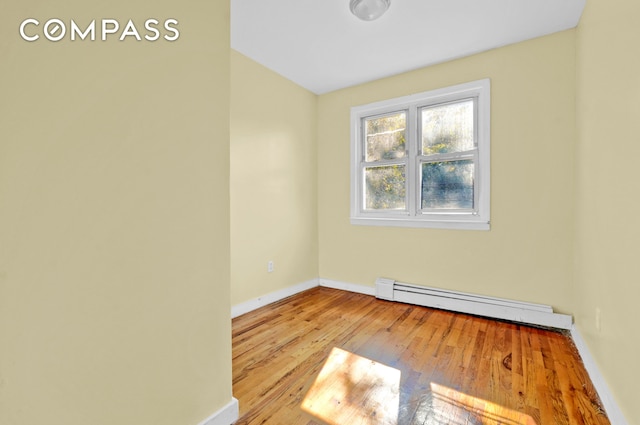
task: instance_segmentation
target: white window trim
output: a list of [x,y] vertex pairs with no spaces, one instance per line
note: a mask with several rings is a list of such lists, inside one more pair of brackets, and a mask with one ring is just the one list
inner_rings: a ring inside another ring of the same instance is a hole
[[[357,225],[435,228],[446,229],[490,230],[490,79],[484,79],[463,84],[392,99],[351,108],[351,223]],[[477,164],[478,170],[475,188],[478,203],[476,212],[472,214],[451,213],[421,214],[417,208],[419,201],[419,173],[415,170],[418,166],[417,143],[418,136],[417,113],[419,107],[459,100],[472,97],[476,98],[477,116],[476,122],[478,158]],[[365,211],[361,209],[364,187],[361,170],[363,156],[362,131],[361,119],[363,118],[401,110],[408,111],[407,119],[408,163],[407,203],[408,211]]]

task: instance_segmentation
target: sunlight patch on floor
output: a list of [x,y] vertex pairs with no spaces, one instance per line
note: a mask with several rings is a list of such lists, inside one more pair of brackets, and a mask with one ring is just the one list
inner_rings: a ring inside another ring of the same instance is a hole
[[421,406],[418,410],[424,411],[424,421],[417,422],[427,425],[451,425],[455,424],[492,425],[537,425],[534,419],[527,414],[510,409],[495,403],[468,395],[451,388],[431,382],[430,386],[432,395],[428,406]]
[[[334,347],[303,401],[300,408],[314,419],[328,425],[397,425],[406,423],[425,425],[538,425],[531,416],[489,401],[478,398],[431,381],[429,388],[422,394],[414,394],[413,401],[406,405],[400,406],[401,371],[359,355]],[[403,414],[399,415],[401,406]]]
[[398,421],[400,382],[401,371],[336,347],[334,347],[318,376],[308,392],[301,406],[303,410],[315,418],[329,425],[397,425]]

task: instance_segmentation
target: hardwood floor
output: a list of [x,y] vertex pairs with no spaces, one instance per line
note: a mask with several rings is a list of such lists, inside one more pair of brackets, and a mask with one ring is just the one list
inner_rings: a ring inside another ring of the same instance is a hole
[[[321,287],[315,288],[239,317],[233,320],[233,392],[240,404],[240,418],[236,424],[267,424],[282,425],[326,423],[340,425],[371,424],[538,424],[609,424],[577,352],[570,339],[562,333],[416,306],[379,300],[369,296]],[[388,380],[368,381],[372,375],[391,368],[398,371],[398,390],[390,390]],[[353,363],[364,358],[371,367],[354,379]],[[327,361],[335,346],[342,354],[342,372],[339,364],[332,366]],[[382,419],[381,410],[371,407],[379,401],[392,409],[391,419]],[[300,406],[304,403],[315,407],[305,412]],[[315,390],[308,396],[314,400],[304,398],[313,385]],[[316,381],[322,368],[325,375]]]

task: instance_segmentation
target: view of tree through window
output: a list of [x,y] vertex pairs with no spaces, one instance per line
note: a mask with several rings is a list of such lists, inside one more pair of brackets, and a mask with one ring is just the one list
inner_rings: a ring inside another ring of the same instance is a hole
[[[406,180],[404,160],[406,156],[406,113],[403,111],[380,117],[365,119],[365,161],[373,166],[365,166],[365,208],[369,210],[390,210],[405,209]],[[402,164],[395,164],[396,160],[401,160]]]
[[421,109],[422,121],[422,155],[430,155],[440,153],[460,152],[469,150],[474,148],[474,101],[471,99],[465,101],[425,108]]
[[367,167],[365,170],[366,190],[365,188],[366,209],[405,209],[405,166],[395,166]]
[[422,180],[421,203],[423,209],[473,209],[474,205],[474,163],[470,160],[463,160],[461,161],[454,161],[426,163],[422,165]]
[[421,144],[422,153],[421,162],[421,209],[452,209],[457,210],[466,209],[470,210],[474,208],[474,163],[473,159],[444,160],[455,154],[462,156],[473,154],[475,146],[474,111],[474,99],[468,99],[462,101],[427,107],[421,109]]
[[366,155],[365,160],[368,162],[401,158],[405,156],[405,146],[406,140],[405,136],[406,120],[406,115],[404,111],[396,114],[388,116],[375,118],[366,120]]

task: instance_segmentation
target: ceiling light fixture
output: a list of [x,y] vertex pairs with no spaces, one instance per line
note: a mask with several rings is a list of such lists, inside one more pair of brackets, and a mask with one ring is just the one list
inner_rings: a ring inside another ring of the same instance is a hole
[[350,0],[350,9],[353,14],[362,20],[367,21],[371,21],[376,19],[383,15],[390,6],[390,0]]

